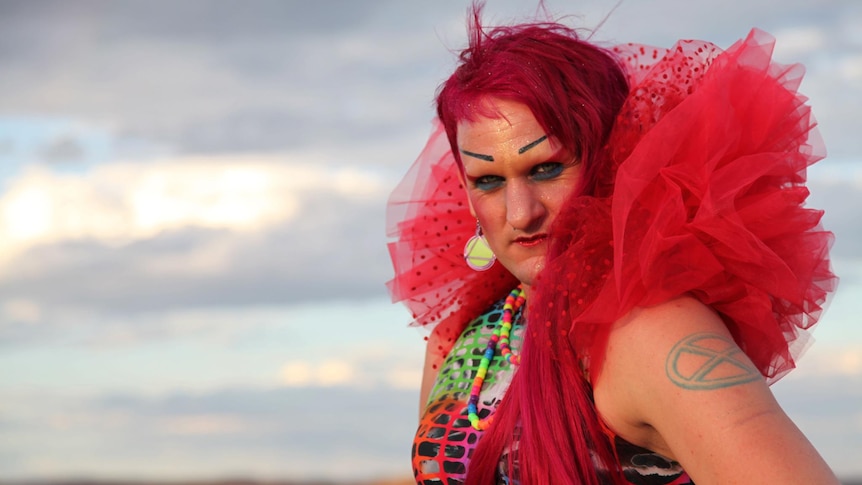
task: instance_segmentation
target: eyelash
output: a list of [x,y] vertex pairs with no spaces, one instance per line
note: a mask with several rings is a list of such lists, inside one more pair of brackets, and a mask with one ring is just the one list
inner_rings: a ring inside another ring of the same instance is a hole
[[562,163],[556,162],[547,162],[538,165],[533,169],[531,174],[535,179],[542,180],[547,180],[555,178],[562,173],[564,166]]
[[[537,181],[544,181],[553,179],[560,175],[564,168],[564,164],[557,162],[546,162],[534,166],[530,173],[530,177]],[[501,186],[504,181],[503,177],[492,175],[487,175],[476,178],[473,183],[474,187],[482,191],[488,191],[493,190]]]

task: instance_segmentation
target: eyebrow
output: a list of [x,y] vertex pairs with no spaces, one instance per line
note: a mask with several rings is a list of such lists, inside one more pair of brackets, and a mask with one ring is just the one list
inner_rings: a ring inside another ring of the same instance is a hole
[[[458,148],[462,154],[485,161],[489,162],[493,162],[494,160],[493,156],[485,154],[481,154]],[[522,154],[548,139],[547,135],[543,135],[543,136],[536,140],[531,142],[524,146],[518,149],[518,155]]]
[[459,149],[460,152],[465,155],[485,161],[489,162],[493,162],[494,160],[493,156],[471,152],[463,149]]
[[518,150],[518,154],[520,155],[533,148],[547,139],[547,135],[543,135],[543,136],[536,140],[522,147]]

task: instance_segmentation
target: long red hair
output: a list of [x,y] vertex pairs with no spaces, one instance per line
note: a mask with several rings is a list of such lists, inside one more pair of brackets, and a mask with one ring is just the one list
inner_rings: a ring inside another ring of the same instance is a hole
[[[482,101],[488,98],[513,100],[527,105],[546,132],[573,150],[582,165],[582,178],[577,195],[606,195],[611,186],[613,169],[606,145],[616,117],[628,94],[626,77],[618,61],[607,51],[581,39],[575,30],[557,23],[548,22],[484,28],[481,21],[482,3],[474,3],[468,22],[469,45],[461,52],[457,69],[441,86],[437,95],[437,113],[444,126],[455,158],[461,164],[456,142],[457,122],[483,116],[495,116]],[[517,479],[524,484],[597,484],[607,479],[607,469],[615,481],[621,481],[612,445],[604,434],[592,402],[591,391],[582,369],[582,358],[570,346],[568,338],[559,336],[571,325],[566,321],[551,322],[547,325],[530,321],[522,350],[522,362],[505,397],[496,412],[494,424],[486,431],[471,460],[466,483],[481,485],[492,484],[502,455],[509,449],[509,470],[517,463]]]

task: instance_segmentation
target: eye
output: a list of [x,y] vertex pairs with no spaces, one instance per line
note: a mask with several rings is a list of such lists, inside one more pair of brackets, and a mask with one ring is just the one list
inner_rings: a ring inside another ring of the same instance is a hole
[[476,178],[473,182],[474,187],[482,191],[489,191],[495,189],[499,187],[503,184],[504,180],[502,177],[493,175],[484,175]]
[[536,180],[547,180],[555,178],[561,174],[564,168],[564,164],[557,162],[546,162],[535,166],[531,172],[531,176]]

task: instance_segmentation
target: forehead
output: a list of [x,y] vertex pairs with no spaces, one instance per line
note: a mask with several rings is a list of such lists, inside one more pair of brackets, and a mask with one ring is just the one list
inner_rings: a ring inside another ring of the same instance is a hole
[[523,147],[544,136],[545,131],[527,106],[519,102],[504,100],[488,100],[490,112],[498,115],[493,117],[478,116],[472,120],[465,120],[458,123],[457,128],[457,141],[460,149],[497,156],[515,154]]

